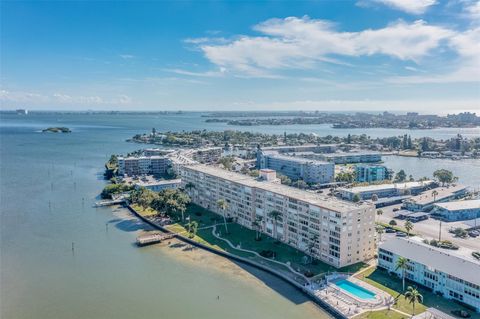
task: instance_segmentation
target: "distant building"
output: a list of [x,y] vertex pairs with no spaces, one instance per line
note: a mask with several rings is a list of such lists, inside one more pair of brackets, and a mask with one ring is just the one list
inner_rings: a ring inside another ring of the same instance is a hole
[[432,209],[435,203],[447,202],[448,201],[460,198],[466,194],[467,190],[466,186],[460,185],[453,185],[446,187],[442,187],[427,191],[423,193],[405,200],[402,207],[408,210],[417,212],[422,211],[428,211]]
[[465,248],[458,251],[453,251],[435,247],[428,244],[423,243],[421,238],[416,237],[410,239],[394,238],[379,245],[378,258],[378,267],[382,268],[401,277],[402,273],[402,269],[397,269],[396,263],[399,258],[403,257],[408,259],[408,264],[405,273],[406,278],[430,289],[448,299],[453,299],[472,307],[480,313],[480,262],[471,256],[471,251]]
[[174,150],[165,149],[155,148],[146,148],[148,149],[144,149],[143,152],[144,156],[150,157],[151,156],[164,156],[174,152]]
[[267,151],[273,151],[281,153],[300,153],[304,152],[309,153],[330,153],[335,152],[337,148],[337,144],[307,144],[303,145],[283,146],[262,147],[262,150]]
[[416,195],[435,184],[431,181],[422,181],[420,182],[392,183],[386,184],[363,186],[348,188],[340,188],[337,190],[342,198],[352,200],[356,193],[358,194],[362,200],[367,200],[371,199],[374,194],[379,198],[388,197],[402,196],[407,194],[412,195]]
[[389,179],[389,173],[387,167],[380,165],[374,165],[360,164],[355,166],[356,180],[358,182],[369,182],[380,181],[384,180]]
[[119,157],[118,160],[119,165],[118,172],[121,175],[126,175],[131,176],[153,174],[165,174],[169,165],[169,158],[162,156],[142,156],[140,157]]
[[201,163],[217,163],[220,158],[222,157],[222,153],[223,151],[221,147],[213,147],[209,148],[205,148],[196,150],[192,153],[192,158],[196,161],[200,162]]
[[180,187],[181,183],[181,179],[165,180],[145,179],[147,180],[141,180],[135,183],[135,188],[141,188],[143,187],[153,191],[158,192],[167,189],[175,189]]
[[480,217],[480,200],[464,200],[460,201],[454,201],[443,203],[436,203],[433,208],[432,213],[439,216],[448,221],[455,221],[473,219]]
[[28,110],[26,109],[17,109],[16,112],[17,114],[22,115],[28,115]]
[[370,163],[379,162],[382,160],[382,156],[380,153],[358,152],[352,152],[350,153],[333,153],[323,154],[319,157],[326,161],[332,162],[336,164],[341,164],[362,163]]
[[300,157],[282,155],[275,152],[268,152],[260,151],[257,155],[257,161],[259,168],[263,169],[266,168],[272,169],[280,173],[289,177],[290,179],[297,180],[301,179],[307,183],[313,183],[317,184],[329,183],[333,181],[335,168],[333,163],[325,162],[326,161],[311,160]]

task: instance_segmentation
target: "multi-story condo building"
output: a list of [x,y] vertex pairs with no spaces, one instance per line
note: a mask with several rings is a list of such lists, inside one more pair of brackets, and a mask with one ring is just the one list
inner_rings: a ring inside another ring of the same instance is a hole
[[424,192],[418,195],[405,200],[402,206],[406,209],[412,211],[416,212],[423,211],[428,211],[432,209],[435,203],[447,202],[451,200],[457,199],[462,197],[466,194],[467,190],[466,186],[460,185],[452,185],[450,186],[437,188],[433,190]]
[[480,217],[480,200],[462,200],[460,201],[454,201],[443,203],[436,203],[433,208],[432,213],[448,221],[455,221],[473,219]]
[[264,152],[260,151],[257,155],[257,164],[261,169],[265,168],[272,169],[283,174],[294,180],[301,179],[308,183],[317,183],[322,184],[334,181],[335,164],[323,161],[305,159],[305,158],[284,155],[273,152]]
[[369,182],[380,181],[384,180],[389,179],[389,173],[387,167],[380,165],[374,165],[360,164],[355,166],[355,176],[357,182]]
[[420,181],[422,182],[417,182],[395,183],[354,187],[350,188],[338,188],[338,192],[343,199],[352,200],[356,193],[358,194],[362,200],[367,200],[371,199],[374,194],[380,198],[385,197],[389,197],[400,196],[408,194],[410,195],[414,195],[418,194],[428,188],[434,186],[434,183],[431,181]]
[[303,144],[305,145],[282,146],[263,147],[262,150],[269,151],[275,151],[281,153],[334,153],[337,149],[337,144]]
[[381,153],[365,153],[359,152],[343,153],[337,152],[339,153],[333,153],[323,154],[320,156],[323,160],[335,163],[336,164],[365,163],[380,162],[382,158]]
[[407,279],[415,282],[430,289],[448,299],[453,299],[470,306],[480,313],[480,262],[471,256],[471,251],[461,247],[461,251],[453,251],[435,247],[422,242],[421,238],[416,237],[410,239],[394,238],[379,245],[378,266],[396,274],[401,278],[402,270],[397,268],[396,263],[400,256],[408,259],[408,264],[405,274]]
[[148,148],[143,150],[143,155],[148,157],[153,156],[164,156],[172,153],[176,151],[173,150],[156,148]]
[[213,147],[209,148],[205,148],[196,150],[192,152],[192,158],[196,161],[200,162],[201,163],[217,163],[218,161],[222,156],[222,152],[223,152],[221,147]]
[[153,175],[161,174],[165,174],[169,165],[169,158],[162,156],[142,156],[140,157],[118,157],[118,165],[119,163],[118,173],[121,175],[136,176],[134,175],[155,174]]
[[[341,267],[367,260],[374,256],[374,222],[375,210],[373,205],[364,203],[357,204],[279,184],[267,180],[261,181],[248,176],[224,170],[216,167],[198,164],[180,167],[182,184],[191,183],[192,187],[186,189],[194,203],[219,214],[224,214],[247,228],[254,229],[254,221],[260,221],[259,231],[279,240],[335,267]],[[216,203],[220,199],[224,199],[228,205],[225,212],[218,208]],[[277,217],[272,217],[275,210]]]

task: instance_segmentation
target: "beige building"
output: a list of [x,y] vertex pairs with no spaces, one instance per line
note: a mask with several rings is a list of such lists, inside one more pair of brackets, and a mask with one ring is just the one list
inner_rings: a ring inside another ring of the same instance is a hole
[[[367,260],[374,256],[374,222],[375,210],[373,205],[365,203],[353,203],[267,181],[256,180],[249,176],[231,172],[216,167],[197,164],[198,165],[182,166],[180,170],[182,184],[193,183],[193,188],[186,188],[193,202],[218,214],[223,214],[216,206],[217,200],[223,199],[229,204],[225,214],[247,228],[253,229],[252,223],[257,220],[261,224],[260,231],[302,251],[337,268]],[[276,221],[269,216],[272,211],[278,211],[279,215]]]

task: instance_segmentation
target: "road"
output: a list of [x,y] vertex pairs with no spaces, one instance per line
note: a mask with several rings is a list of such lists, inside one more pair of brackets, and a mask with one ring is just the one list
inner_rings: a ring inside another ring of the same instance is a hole
[[[459,221],[460,222],[442,222],[441,231],[441,240],[448,240],[460,246],[477,251],[480,251],[480,237],[475,238],[469,237],[465,239],[455,237],[447,231],[451,228],[461,227],[462,228],[466,228],[470,227],[463,222]],[[440,231],[440,223],[437,219],[429,219],[415,223],[412,232],[416,233],[422,237],[429,239],[438,239]],[[393,219],[396,221],[398,226],[403,226],[406,220],[403,220],[393,218],[399,212],[393,212],[393,209],[398,208],[400,209],[401,204],[395,205],[381,208],[384,214],[377,216],[377,220],[384,223],[388,223]],[[388,234],[382,234],[383,240],[389,237]]]

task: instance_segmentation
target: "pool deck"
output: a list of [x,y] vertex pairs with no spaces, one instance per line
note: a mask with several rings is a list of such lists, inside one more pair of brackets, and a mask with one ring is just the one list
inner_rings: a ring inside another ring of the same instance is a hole
[[[367,311],[374,311],[387,309],[394,303],[394,299],[390,295],[383,291],[348,274],[337,273],[327,276],[325,283],[314,290],[315,295],[328,303],[334,307],[344,315],[350,318]],[[337,286],[335,283],[342,280],[347,280],[354,284],[375,294],[374,299],[363,299]]]

